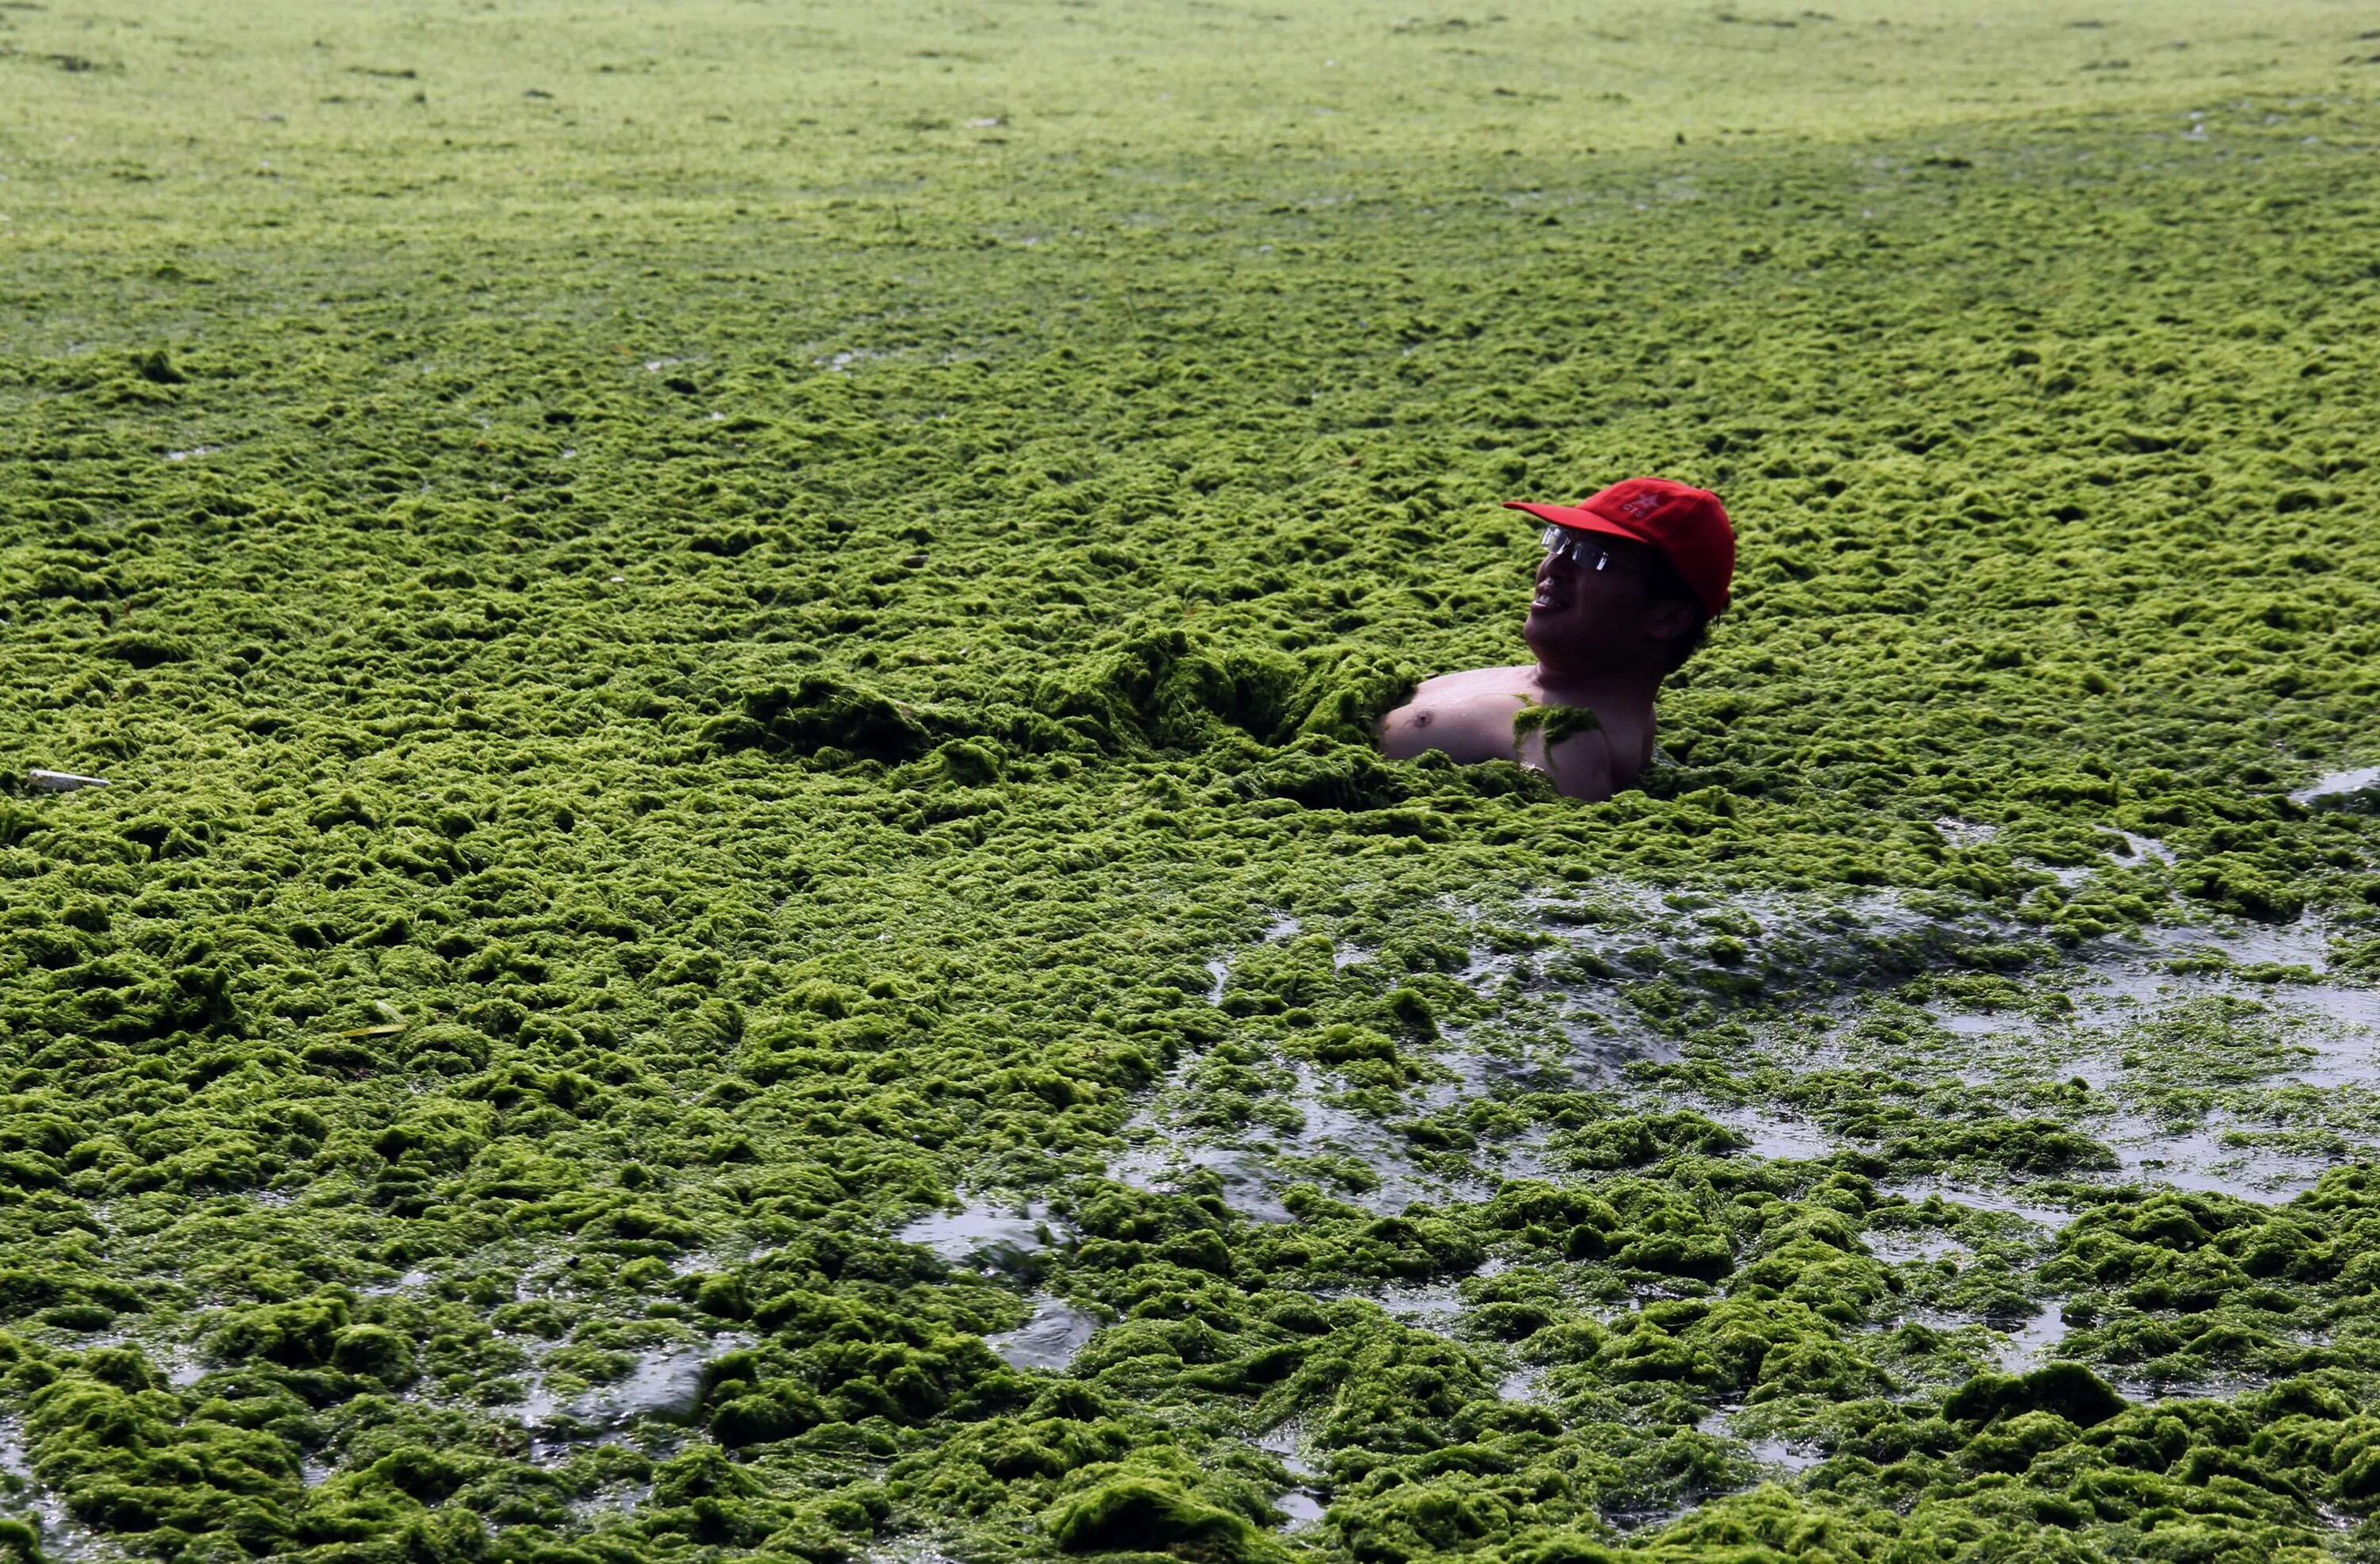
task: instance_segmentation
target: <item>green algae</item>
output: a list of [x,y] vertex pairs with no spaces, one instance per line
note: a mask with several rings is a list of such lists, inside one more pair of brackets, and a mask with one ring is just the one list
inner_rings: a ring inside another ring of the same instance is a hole
[[[2288,792],[2370,751],[2369,86],[2332,9],[2126,8],[1575,16],[1508,4],[1497,18],[1051,8],[953,20],[890,9],[780,30],[755,7],[692,7],[669,44],[592,15],[0,12],[12,126],[0,501],[0,1071],[5,1393],[34,1483],[79,1521],[158,1558],[837,1558],[918,1536],[960,1557],[1998,1558],[2313,1559],[2380,1501],[2372,1420],[2374,1191],[2358,1166],[2270,1204],[2169,1187],[2130,1157],[2129,1123],[2301,1136],[2320,1162],[2370,1155],[2380,1113],[2357,1086],[2292,1086],[2291,961],[2180,964],[2227,989],[2107,1022],[2058,1002],[2099,940],[2167,917],[2323,918],[2352,964],[2380,918],[2370,815]],[[1493,502],[1665,470],[1723,491],[1746,538],[1737,609],[1662,704],[1664,762],[1609,805],[1574,806],[1522,768],[1380,761],[1367,721],[1426,672],[1511,656],[1531,552]],[[890,1235],[968,1191],[1045,1197],[1056,1243],[981,1268]],[[1106,1322],[1063,1373],[1014,1369],[987,1349],[1041,1287]],[[703,1362],[690,1420],[578,1417],[658,1352]],[[1998,1055],[1939,1024],[1950,1007],[2040,1027]],[[1133,1137],[1257,1158],[1132,1173]],[[107,775],[107,791],[18,792],[31,766]],[[1318,1525],[1272,1534],[1294,1482],[1328,1501]],[[2009,1361],[2045,1309],[2065,1329],[2038,1364]],[[1780,1475],[1749,1435],[1817,1459]],[[2013,1186],[2055,1224],[1983,1205]],[[1771,1156],[1761,1115],[1812,1131]]]
[[1553,759],[1553,749],[1567,739],[1602,729],[1597,714],[1590,709],[1525,703],[1512,718],[1512,736],[1515,752],[1525,756],[1529,741],[1534,737],[1542,745],[1548,776],[1559,781],[1558,768]]

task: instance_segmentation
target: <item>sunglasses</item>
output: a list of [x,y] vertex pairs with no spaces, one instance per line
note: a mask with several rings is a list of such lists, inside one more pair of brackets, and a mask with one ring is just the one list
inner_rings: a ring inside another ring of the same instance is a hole
[[1598,573],[1622,559],[1619,552],[1606,546],[1593,535],[1549,524],[1542,532],[1541,544],[1549,556],[1566,558],[1581,570]]

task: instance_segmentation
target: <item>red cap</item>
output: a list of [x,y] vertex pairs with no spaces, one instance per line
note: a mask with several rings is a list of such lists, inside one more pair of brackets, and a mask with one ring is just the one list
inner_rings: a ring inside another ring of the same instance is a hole
[[1613,483],[1574,507],[1524,502],[1506,502],[1507,507],[1522,510],[1554,525],[1583,531],[1621,537],[1652,546],[1664,553],[1709,614],[1715,615],[1726,608],[1735,559],[1735,540],[1730,521],[1715,493],[1658,478],[1642,477]]

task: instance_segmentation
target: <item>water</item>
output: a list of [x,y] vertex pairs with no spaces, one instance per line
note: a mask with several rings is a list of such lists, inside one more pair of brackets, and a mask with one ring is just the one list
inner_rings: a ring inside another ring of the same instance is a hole
[[[1196,1058],[1185,1059],[1123,1127],[1132,1148],[1111,1163],[1110,1175],[1147,1190],[1176,1191],[1205,1174],[1228,1206],[1257,1221],[1291,1220],[1282,1196],[1292,1184],[1312,1179],[1332,1197],[1386,1216],[1419,1201],[1484,1201],[1504,1177],[1543,1175],[1542,1130],[1483,1144],[1462,1158],[1421,1151],[1390,1125],[1393,1118],[1589,1081],[1643,1112],[1677,1106],[1630,1084],[1638,1067],[1681,1061],[1680,1039],[1637,1016],[1626,997],[1629,984],[1690,965],[1720,993],[1749,973],[1771,991],[1803,987],[1821,1000],[1906,976],[1966,941],[2000,937],[2000,927],[1978,916],[1950,923],[1920,915],[1890,896],[1864,896],[1851,903],[1779,895],[1729,900],[1606,886],[1587,899],[1536,899],[1523,908],[1531,927],[1475,947],[1463,977],[1496,1012],[1483,1026],[1451,1026],[1429,1056],[1440,1077],[1405,1092],[1393,1115],[1348,1105],[1336,1074],[1295,1059],[1276,1059],[1271,1071],[1278,1110],[1228,1127],[1196,1121],[1209,1105],[1195,1087]],[[1750,1141],[1750,1156],[1809,1160],[1831,1155],[1841,1144],[1810,1120],[1752,1107],[1713,1110]],[[953,1250],[997,1218],[980,1214],[949,1220]],[[1220,955],[1206,962],[1210,1002],[1221,999],[1232,964]],[[1271,941],[1294,936],[1303,926],[1283,914],[1263,931]],[[1366,949],[1333,943],[1340,966],[1360,965]],[[1332,1163],[1364,1169],[1361,1181],[1332,1176]],[[902,1236],[921,1240],[944,1230],[913,1225]],[[1453,908],[1482,923],[1478,909]]]
[[1257,1448],[1275,1456],[1285,1469],[1295,1476],[1311,1479],[1323,1474],[1304,1454],[1305,1431],[1302,1425],[1292,1421],[1257,1437],[1253,1441]]
[[2252,1145],[2227,1145],[2225,1136],[2234,1126],[2216,1122],[2180,1133],[2129,1119],[2130,1135],[2111,1136],[2108,1142],[2123,1160],[2125,1175],[2132,1180],[2159,1182],[2186,1191],[2223,1194],[2264,1203],[2283,1202],[2313,1187],[2333,1163],[2331,1158]]
[[884,1537],[868,1549],[864,1557],[872,1564],[955,1564],[954,1560],[943,1552],[929,1538],[914,1535]]
[[[2380,1149],[2373,1095],[2380,1085],[2380,992],[2331,973],[2329,931],[2312,919],[2277,926],[2224,923],[2149,929],[2136,941],[2108,944],[2075,972],[2056,975],[2075,1001],[2067,1072],[2087,1082],[2097,1103],[2092,1130],[2118,1153],[2128,1179],[2267,1202],[2285,1200],[2313,1185],[2338,1158],[2319,1151],[2258,1144],[2261,1137],[2284,1129],[2327,1129],[2351,1156]],[[2138,1093],[2152,1081],[2189,1083],[2194,1073],[2221,1097],[2192,1123],[2179,1124],[2148,1112]],[[2212,1051],[2175,1026],[2216,1023],[2221,1045]],[[2325,1095],[2313,1105],[2283,1098],[2293,1086],[2321,1087]]]
[[1714,1109],[1706,1115],[1748,1140],[1744,1154],[1762,1158],[1783,1160],[1808,1160],[1830,1156],[1842,1144],[1808,1121],[1753,1108]]
[[428,1285],[431,1278],[427,1271],[416,1267],[402,1273],[394,1282],[377,1283],[361,1288],[358,1291],[364,1296],[392,1296],[402,1292],[417,1291]]
[[2170,865],[2176,861],[2176,855],[2161,840],[2119,830],[2115,834],[2122,838],[2134,859],[2154,861],[2160,864]]
[[1227,1207],[1256,1221],[1287,1225],[1295,1218],[1277,1194],[1293,1181],[1245,1151],[1160,1142],[1129,1152],[1111,1164],[1109,1175],[1136,1188],[1158,1193],[1177,1192],[1196,1171],[1211,1172],[1220,1183],[1220,1198]]
[[632,1513],[651,1495],[650,1483],[619,1483],[601,1487],[591,1494],[569,1500],[566,1506],[572,1515],[582,1523],[591,1523],[606,1516]]
[[[1747,1058],[1792,1072],[1873,1069],[1938,1086],[1963,1082],[1976,1109],[2051,1120],[2109,1146],[2120,1166],[2071,1178],[2118,1187],[2158,1184],[2278,1202],[2310,1187],[2333,1162],[2332,1147],[2380,1147],[2380,992],[2331,969],[2329,930],[2312,919],[2279,927],[2214,919],[2096,941],[2063,958],[2030,927],[1901,896],[1687,895],[1610,886],[1529,903],[1508,929],[1476,909],[1451,908],[1473,923],[1475,943],[1463,974],[1489,1013],[1450,1024],[1427,1056],[1444,1070],[1388,1109],[1346,1094],[1335,1072],[1276,1055],[1253,1095],[1283,1109],[1224,1127],[1204,1121],[1194,1058],[1148,1097],[1125,1131],[1134,1145],[1111,1173],[1150,1190],[1209,1180],[1227,1206],[1256,1221],[1289,1222],[1288,1187],[1311,1179],[1334,1199],[1385,1215],[1417,1202],[1483,1201],[1504,1177],[1546,1176],[1540,1128],[1460,1152],[1422,1152],[1390,1123],[1415,1114],[1579,1084],[1608,1096],[1624,1112],[1697,1109],[1746,1138],[1745,1158],[1812,1161],[1846,1148],[1826,1121],[1764,1102],[1712,1104],[1667,1085],[1656,1067],[1694,1051],[1633,1008],[1635,986],[1658,981],[1726,1016],[1738,1004],[1755,1041]],[[1883,1192],[2022,1223],[2036,1255],[2091,1198],[2034,1194],[2028,1176],[1886,1178]],[[1454,1283],[1439,1280],[1365,1293],[1406,1325],[1459,1335],[1463,1303]],[[1965,1262],[1971,1243],[1930,1224],[1869,1233],[1871,1250],[1889,1263]],[[2018,1370],[2053,1358],[2068,1331],[2054,1307],[1993,1339],[1996,1360]],[[1913,1029],[1893,991],[1912,976],[1943,985],[1985,984],[1974,999],[1935,997]],[[2151,868],[2172,856],[2155,838],[2108,831],[2107,862]],[[1790,1473],[1819,1458],[1803,1445],[1755,1441],[1754,1459]],[[2024,942],[2036,953],[2004,994],[1974,973],[2007,968],[1997,952]],[[1500,1389],[1513,1400],[1540,1394],[1537,1371],[1520,1369]],[[1332,1160],[1363,1168],[1373,1188],[1334,1182]],[[1342,968],[1360,982],[1362,949],[1334,942]],[[1068,1324],[1036,1315],[1071,1361]],[[1219,999],[1231,969],[1220,956],[1206,965]],[[1265,930],[1276,941],[1302,931],[1285,915]],[[2191,1102],[2197,1121],[2174,1123],[2175,1104]],[[1975,945],[1996,948],[1989,966],[1968,958]],[[2319,1110],[2306,1107],[2305,1087],[2326,1093]],[[2265,1145],[2284,1127],[2304,1138]]]
[[[2153,926],[2142,931],[2141,939],[2149,953],[2168,956],[2211,956],[2242,965],[2302,965],[2318,972],[2327,964],[2327,934],[2318,923],[2303,918],[2289,924],[2223,922],[2181,926]],[[2112,962],[2105,958],[2095,964],[2122,966],[2127,949],[2119,944],[2111,946]]]
[[2027,1017],[1993,1013],[1935,1012],[1937,1022],[1943,1029],[1960,1037],[1979,1038],[2030,1032],[2034,1025]]
[[1606,1084],[1616,1082],[1633,1062],[1676,1063],[1684,1054],[1672,1038],[1645,1032],[1635,1020],[1580,1005],[1572,1007],[1564,1015],[1562,1032],[1570,1045],[1565,1063],[1592,1079]]
[[1428,1283],[1394,1283],[1370,1295],[1387,1314],[1405,1324],[1440,1335],[1448,1334],[1461,1318],[1465,1307],[1456,1282],[1447,1281]]
[[1972,1252],[1967,1244],[1949,1234],[1931,1229],[1920,1229],[1912,1231],[1870,1231],[1863,1236],[1868,1248],[1878,1259],[1900,1263],[1928,1262],[1937,1259],[1962,1256]]
[[1553,984],[1600,1009],[1633,984],[1659,977],[1698,992],[1718,1009],[1747,1004],[1803,1010],[1829,1009],[1956,963],[1965,949],[2029,937],[2029,932],[1981,911],[1922,910],[1900,893],[1874,892],[1839,898],[1780,892],[1660,896],[1645,890],[1613,887],[1585,900],[1540,899],[1532,904],[1534,935],[1552,937],[1557,946],[1533,959],[1548,972],[1560,971],[1567,955],[1588,972],[1604,968],[1617,976]]
[[[604,1426],[622,1425],[637,1418],[649,1416],[674,1422],[690,1418],[698,1405],[704,1367],[719,1353],[720,1343],[650,1352],[641,1357],[626,1377],[586,1391],[571,1403],[571,1412],[578,1420]],[[747,1346],[754,1340],[745,1337],[734,1345]]]
[[1792,1443],[1772,1437],[1747,1440],[1746,1447],[1753,1458],[1766,1465],[1780,1468],[1790,1473],[1803,1471],[1824,1460],[1824,1454],[1813,1446]]
[[1682,1505],[1617,1507],[1601,1509],[1602,1518],[1615,1529],[1624,1534],[1654,1531],[1683,1517],[1688,1511]]
[[1996,1360],[2003,1371],[2020,1375],[2046,1364],[2070,1331],[2057,1304],[2044,1304],[2034,1318],[2015,1328],[1999,1333],[2002,1339],[1996,1346]]
[[1020,1328],[984,1338],[987,1345],[1014,1368],[1062,1371],[1068,1367],[1100,1326],[1096,1318],[1062,1301],[1044,1294],[1036,1296],[1032,1316]]
[[953,1211],[930,1213],[909,1221],[892,1234],[898,1241],[924,1245],[943,1260],[954,1263],[1037,1254],[1072,1234],[1062,1222],[1054,1221],[1045,1202],[1028,1202],[1020,1208],[977,1201]]
[[2053,1231],[2064,1228],[2072,1218],[2072,1213],[2064,1207],[2026,1199],[2022,1193],[2022,1184],[1993,1189],[1980,1189],[1931,1179],[1918,1179],[1896,1184],[1879,1186],[1879,1194],[1899,1195],[1919,1205],[1937,1195],[1945,1203],[1980,1211],[2012,1216],[2033,1225]]
[[1287,1517],[1279,1530],[1287,1533],[1294,1533],[1318,1524],[1324,1517],[1327,1509],[1321,1497],[1310,1490],[1300,1488],[1286,1491],[1273,1500],[1273,1507]]
[[[2072,988],[2083,1020],[2102,1025],[2121,1025],[2193,1000],[2226,999],[2250,1001],[2289,1023],[2291,1042],[2308,1050],[2306,1061],[2286,1073],[2289,1078],[2328,1086],[2380,1085],[2380,989],[2341,982],[2330,974],[2328,932],[2310,920],[2284,926],[2225,926],[2149,930],[2143,948],[2108,952],[2092,962]],[[2204,964],[2213,970],[2172,973],[2165,965],[2176,960]],[[2296,973],[2289,980],[2259,980]]]
[[[2212,919],[2093,942],[2063,954],[2035,929],[1979,911],[1937,910],[1917,898],[1674,895],[1601,886],[1590,896],[1538,900],[1507,928],[1473,908],[1470,961],[1460,974],[1487,1012],[1445,1022],[1437,1046],[1402,1045],[1444,1068],[1384,1109],[1325,1068],[1281,1053],[1255,1065],[1257,1113],[1232,1126],[1204,1117],[1195,1057],[1142,1101],[1111,1173],[1147,1189],[1210,1178],[1226,1205],[1255,1220],[1286,1222],[1288,1187],[1309,1179],[1346,1204],[1390,1215],[1415,1202],[1482,1201],[1504,1177],[1545,1174],[1542,1126],[1461,1151],[1422,1152],[1391,1124],[1417,1115],[1551,1089],[1591,1089],[1621,1112],[1697,1109],[1746,1138],[1743,1159],[1814,1160],[1864,1144],[1829,1131],[1832,1109],[1798,1114],[1776,1097],[1718,1103],[1659,1067],[1690,1059],[1804,1077],[1828,1070],[1877,1071],[1937,1093],[1935,1112],[2048,1119],[2108,1146],[2119,1167],[2063,1177],[2112,1189],[2158,1185],[2277,1202],[2313,1185],[2333,1158],[2307,1145],[2380,1146],[2380,991],[2332,968],[2329,931],[2315,920],[2272,926]],[[1883,1177],[1879,1193],[1960,1207],[1938,1220],[1871,1230],[1864,1240],[1888,1264],[1966,1266],[1981,1249],[2034,1267],[2095,1193],[2040,1194],[2032,1176],[1966,1170],[1957,1176]],[[1998,1370],[2023,1374],[2063,1356],[2070,1329],[2055,1303],[2014,1321],[1909,1315],[1954,1333]],[[1366,1297],[1407,1328],[1462,1338],[1465,1307],[1459,1281],[1444,1279],[1321,1295]],[[1053,1299],[1037,1299],[1033,1322],[993,1343],[1012,1364],[1062,1368],[1096,1324]],[[1706,1425],[1774,1477],[1791,1478],[1827,1459],[1823,1448],[1754,1411],[1731,1432],[1724,1412]],[[1290,1425],[1258,1438],[1300,1484],[1277,1501],[1292,1532],[1317,1524],[1328,1492]],[[1634,999],[1651,983],[1738,1028],[1731,1042],[1648,1020]],[[2108,831],[2106,866],[2064,873],[2073,882],[2124,866],[2153,874],[2174,855],[2155,838]],[[1551,1402],[1544,1368],[1523,1364],[1502,1374],[1495,1393],[1510,1403]],[[1660,1524],[1678,1509],[1647,1505],[1606,1514],[1622,1531]],[[1334,963],[1354,984],[1366,981],[1366,950],[1334,940]],[[1331,1159],[1360,1163],[1375,1188],[1333,1186]],[[1220,1000],[1232,968],[1220,956],[1206,966]],[[1276,941],[1302,931],[1284,917],[1265,931]],[[2011,970],[2002,952],[2029,945],[2025,966]],[[2265,1145],[2282,1128],[2303,1138]]]
[[550,1388],[542,1372],[533,1372],[528,1394],[508,1410],[524,1425],[533,1429],[553,1425],[565,1420],[600,1429],[618,1429],[644,1418],[683,1424],[698,1410],[704,1372],[710,1363],[728,1352],[756,1344],[756,1337],[729,1332],[704,1343],[662,1347],[640,1354],[629,1373],[616,1380],[591,1388],[565,1400]]
[[2338,771],[2325,775],[2308,787],[2289,794],[2291,801],[2302,805],[2312,804],[2320,799],[2345,796],[2362,793],[2380,784],[2380,765]]
[[113,1561],[128,1558],[120,1548],[72,1518],[60,1496],[38,1483],[31,1469],[21,1422],[13,1416],[0,1417],[0,1513],[26,1522],[38,1531],[42,1553],[48,1559],[68,1561]]
[[[1254,1121],[1229,1133],[1179,1122],[1206,1105],[1188,1075],[1198,1061],[1187,1058],[1125,1126],[1123,1134],[1135,1145],[1109,1164],[1109,1176],[1152,1192],[1176,1192],[1203,1170],[1220,1182],[1220,1196],[1227,1206],[1254,1220],[1284,1224],[1294,1218],[1280,1196],[1295,1182],[1318,1182],[1330,1196],[1383,1215],[1397,1214],[1415,1201],[1479,1200],[1492,1196],[1497,1176],[1488,1169],[1452,1175],[1428,1170],[1384,1121],[1342,1105],[1338,1084],[1325,1072],[1303,1061],[1290,1062],[1279,1074],[1287,1088],[1279,1094],[1299,1121],[1293,1130]],[[1412,1107],[1423,1110],[1484,1095],[1503,1067],[1474,1051],[1457,1049],[1438,1056],[1457,1077],[1409,1094]],[[1345,1158],[1364,1168],[1372,1187],[1356,1189],[1292,1162],[1315,1158]]]

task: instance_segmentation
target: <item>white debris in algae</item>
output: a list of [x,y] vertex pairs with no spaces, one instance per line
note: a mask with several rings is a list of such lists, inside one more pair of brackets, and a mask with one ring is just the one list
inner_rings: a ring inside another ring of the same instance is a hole
[[28,784],[38,790],[59,793],[72,792],[93,787],[107,787],[113,785],[107,779],[35,768],[28,772]]

